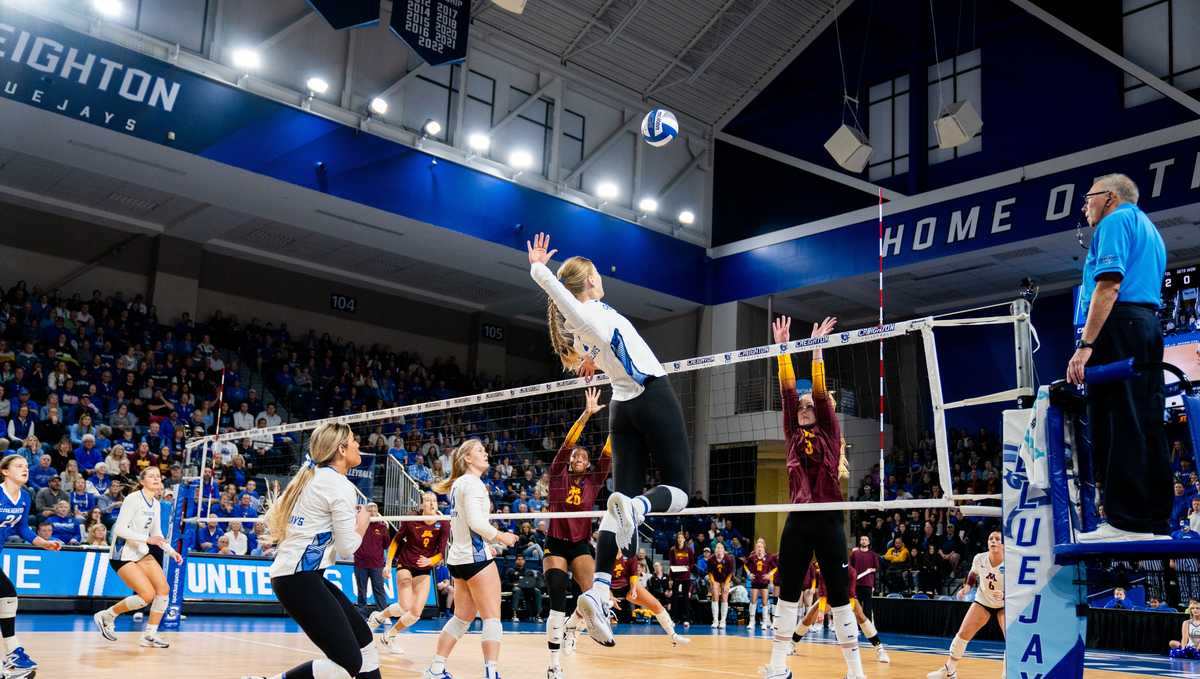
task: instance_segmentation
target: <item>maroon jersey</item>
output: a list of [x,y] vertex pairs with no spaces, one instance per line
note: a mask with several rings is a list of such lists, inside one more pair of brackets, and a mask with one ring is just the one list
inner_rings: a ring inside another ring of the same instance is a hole
[[841,425],[836,415],[833,402],[826,390],[823,361],[813,360],[812,375],[815,425],[804,429],[798,425],[799,400],[790,355],[778,356],[780,385],[783,405],[783,424],[787,447],[787,466],[789,474],[789,488],[792,503],[838,502],[843,500],[838,474],[841,451]]
[[719,560],[715,556],[708,562],[709,574],[717,582],[728,582],[732,576],[735,569],[735,562],[732,554],[726,553],[723,559]]
[[857,548],[851,552],[849,563],[860,573],[864,573],[860,579],[850,581],[852,590],[858,586],[869,587],[874,587],[876,574],[880,569],[880,563],[878,555],[870,549],[864,550]]
[[638,560],[635,556],[616,559],[611,574],[611,588],[615,589],[627,587],[630,583],[630,578],[637,576]]
[[[611,439],[606,443],[598,460],[593,464],[592,471],[579,475],[571,474],[569,467],[570,456],[583,427],[582,421],[577,421],[570,431],[552,462],[549,472],[549,507],[551,512],[590,511],[598,494],[609,474],[611,467]],[[592,533],[592,518],[567,519],[555,518],[550,521],[548,533],[550,537],[573,542],[589,541]]]
[[419,558],[423,556],[432,560],[434,565],[443,560],[449,535],[449,519],[435,522],[431,525],[421,521],[404,521],[389,547],[389,563],[394,563],[396,567],[407,568],[417,568]]
[[826,589],[824,580],[819,567],[815,562],[811,562],[803,582],[803,590],[809,590],[815,586],[818,596],[823,598],[826,597]]
[[690,580],[690,572],[696,561],[694,552],[689,544],[682,547],[672,546],[667,553],[670,565],[670,576],[672,581],[683,580]]
[[766,553],[761,557],[753,552],[744,559],[745,567],[750,575],[751,589],[766,589],[771,580],[773,573],[776,569],[776,556]]
[[855,592],[857,576],[858,575],[857,571],[853,565],[848,565],[847,567],[849,578],[850,587],[849,588],[850,597],[855,599]]

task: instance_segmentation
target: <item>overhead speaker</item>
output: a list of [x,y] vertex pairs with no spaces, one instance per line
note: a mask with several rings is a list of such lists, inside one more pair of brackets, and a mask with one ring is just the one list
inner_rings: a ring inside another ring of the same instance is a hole
[[333,28],[338,30],[368,26],[377,23],[380,18],[380,0],[307,0],[308,4],[330,24]]
[[526,4],[526,0],[493,0],[494,4],[507,11],[517,14],[522,14]]
[[858,173],[863,171],[873,151],[868,139],[858,130],[842,124],[839,128],[827,141],[824,146],[827,151],[833,158],[838,165],[849,171]]
[[939,114],[934,123],[939,148],[945,149],[954,148],[967,142],[980,132],[982,127],[982,120],[970,101],[961,101],[947,105]]

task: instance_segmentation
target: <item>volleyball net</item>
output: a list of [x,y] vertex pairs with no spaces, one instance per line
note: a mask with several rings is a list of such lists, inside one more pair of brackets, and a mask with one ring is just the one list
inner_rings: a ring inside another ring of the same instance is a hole
[[[961,509],[964,514],[999,516],[1000,446],[952,431],[956,414],[994,406],[996,420],[987,425],[998,442],[999,407],[1033,395],[1031,331],[1028,304],[1022,301],[837,332],[822,338],[805,337],[666,362],[663,366],[683,408],[694,459],[694,486],[704,489],[711,506],[687,509],[679,514],[732,515],[823,509],[907,511],[925,509]],[[189,457],[203,468],[228,459],[231,450],[252,450],[255,461],[296,469],[304,460],[309,434],[322,423],[348,424],[358,436],[365,463],[348,474],[368,499],[381,500],[384,521],[426,520],[414,513],[422,490],[447,469],[452,449],[468,438],[478,438],[490,452],[489,483],[500,486],[495,519],[508,519],[544,504],[538,481],[584,406],[584,389],[601,387],[603,404],[609,401],[608,378],[602,374],[590,379],[571,378],[332,417],[193,439],[187,443]],[[849,478],[845,502],[801,505],[788,504],[782,419],[776,356],[792,355],[799,390],[810,387],[810,351],[823,349],[828,387],[835,396],[846,445]],[[598,456],[609,431],[607,408],[590,419],[578,443]],[[651,462],[645,486],[657,485],[658,473]],[[955,348],[939,361],[939,340]],[[770,319],[762,312],[762,338],[768,338]],[[201,517],[213,510],[214,498],[201,503]],[[530,510],[538,521],[559,515]],[[599,511],[570,516],[601,516]]]

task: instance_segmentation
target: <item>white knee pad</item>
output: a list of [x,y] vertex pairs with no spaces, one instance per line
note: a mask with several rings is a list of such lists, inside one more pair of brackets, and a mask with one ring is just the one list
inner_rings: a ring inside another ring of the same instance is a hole
[[165,612],[168,606],[168,596],[164,595],[156,595],[151,605],[151,613],[161,613]]
[[956,660],[961,659],[965,652],[968,643],[969,642],[956,635],[950,647],[950,656]]
[[128,611],[132,612],[144,608],[148,602],[139,596],[135,594],[124,598],[121,603],[124,604]]
[[688,495],[681,489],[671,486],[666,486],[669,490],[671,494],[671,504],[668,512],[678,512],[687,507],[688,499]]
[[351,675],[342,667],[333,661],[326,658],[322,658],[313,661],[312,666],[312,672],[314,679],[351,679]]
[[481,641],[493,641],[497,642],[501,641],[502,635],[502,626],[499,619],[486,619],[482,621],[482,628]]
[[404,612],[399,618],[400,624],[407,628],[413,625],[418,622],[418,618],[410,612]]
[[470,626],[471,622],[452,616],[443,627],[442,631],[448,633],[453,639],[460,639]]
[[857,644],[859,630],[850,604],[831,608],[835,636],[840,644],[844,646],[851,644]]
[[18,607],[18,597],[6,597],[4,598],[0,598],[0,619],[8,619],[15,618]]
[[359,672],[361,674],[379,669],[379,662],[378,649],[374,643],[370,643],[361,649],[362,663]]
[[602,518],[599,527],[599,531],[604,532],[616,533],[618,528],[617,520],[610,514],[606,513]]

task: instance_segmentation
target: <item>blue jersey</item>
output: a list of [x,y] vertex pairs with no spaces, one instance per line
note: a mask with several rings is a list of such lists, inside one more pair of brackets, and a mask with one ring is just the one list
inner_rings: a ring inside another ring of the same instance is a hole
[[31,544],[37,535],[28,525],[28,518],[32,504],[32,497],[26,489],[20,489],[17,501],[12,500],[4,488],[0,485],[0,551],[10,537],[15,534],[19,536]]

